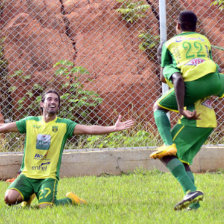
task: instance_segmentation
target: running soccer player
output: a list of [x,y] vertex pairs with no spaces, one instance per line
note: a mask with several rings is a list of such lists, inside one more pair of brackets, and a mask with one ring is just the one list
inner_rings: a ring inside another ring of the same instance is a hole
[[[190,120],[183,116],[177,123],[173,128],[171,132],[173,142],[176,146],[177,150],[177,155],[172,155],[164,156],[161,154],[155,158],[160,158],[164,164],[181,185],[185,195],[183,200],[176,204],[174,208],[176,210],[180,210],[188,207],[188,210],[197,209],[200,207],[199,201],[203,199],[203,194],[201,191],[197,191],[194,181],[194,177],[189,165],[193,163],[193,159],[209,136],[213,130],[217,125],[216,117],[215,112],[211,105],[211,101],[207,99],[198,100],[198,101],[192,105],[186,108],[190,111],[197,111],[198,115],[200,115],[200,119],[194,120]],[[163,76],[163,71],[167,70],[166,71],[166,76],[168,73],[172,74],[168,76],[169,78],[173,73],[178,73],[181,71],[172,65],[168,65],[160,72],[160,80],[165,83],[167,83],[170,88],[173,88],[173,84],[168,79]],[[162,45],[165,43],[161,43],[158,49],[157,53],[158,61],[161,62],[161,57]],[[224,75],[220,74],[221,79],[224,81]],[[153,159],[154,152],[149,156]]]
[[67,193],[65,198],[59,200],[56,198],[62,154],[66,140],[74,135],[81,134],[105,134],[124,130],[132,127],[134,124],[134,120],[129,120],[122,122],[120,114],[114,126],[84,125],[78,124],[68,119],[64,119],[57,117],[60,106],[60,97],[56,90],[50,89],[45,92],[42,96],[40,106],[42,110],[42,116],[30,116],[15,122],[4,124],[0,126],[0,133],[15,132],[25,133],[26,134],[23,159],[21,167],[21,174],[16,179],[8,188],[5,194],[5,203],[9,205],[14,205],[26,201],[30,202],[32,198],[31,196],[35,194],[38,200],[38,206],[41,208],[54,205],[76,204],[77,205],[86,203],[86,201],[80,198],[71,192]]
[[190,111],[194,111],[195,109],[200,116],[200,119],[196,120],[190,120],[183,116],[177,123],[173,128],[171,132],[173,142],[175,143],[177,150],[176,156],[171,155],[169,156],[165,156],[160,158],[163,163],[177,180],[180,184],[183,190],[185,195],[183,199],[173,208],[176,210],[181,210],[188,207],[188,209],[195,209],[199,208],[199,201],[203,200],[203,192],[197,190],[197,187],[195,186],[194,177],[189,165],[191,165],[194,158],[210,135],[214,129],[217,125],[216,116],[215,112],[211,105],[211,100],[207,99],[203,99],[198,101],[193,105],[186,108]]
[[[166,79],[173,83],[174,87],[156,101],[154,105],[154,118],[160,135],[164,143],[164,145],[158,148],[151,156],[152,159],[160,158],[167,155],[176,155],[177,149],[175,144],[172,139],[170,122],[166,114],[169,111],[175,111],[186,117],[186,118],[195,120],[198,119],[198,115],[195,110],[191,111],[184,108],[186,106],[194,105],[194,103],[209,96],[219,96],[224,88],[224,82],[219,73],[218,72],[218,67],[212,59],[211,52],[211,45],[209,41],[205,36],[195,32],[196,31],[197,17],[192,11],[182,11],[179,16],[176,28],[178,34],[169,40],[165,42],[162,49],[161,66],[163,70],[163,74]],[[172,73],[169,69],[178,68],[179,72]]]

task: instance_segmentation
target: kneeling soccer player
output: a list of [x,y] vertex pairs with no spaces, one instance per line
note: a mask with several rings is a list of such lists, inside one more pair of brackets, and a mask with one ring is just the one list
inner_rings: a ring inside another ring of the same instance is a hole
[[105,134],[118,131],[125,130],[132,127],[134,124],[134,120],[129,120],[122,122],[120,114],[117,121],[113,126],[87,125],[82,125],[68,119],[56,117],[60,107],[60,97],[56,90],[52,89],[48,89],[42,96],[40,104],[42,112],[42,116],[30,116],[15,122],[8,123],[0,125],[0,133],[15,132],[26,133],[23,161],[21,167],[21,173],[11,184],[6,191],[4,200],[7,205],[14,205],[24,201],[29,204],[32,200],[32,195],[36,195],[39,207],[42,208],[47,206],[58,205],[73,204],[77,205],[82,204],[86,204],[85,200],[81,199],[72,192],[67,193],[65,198],[59,200],[56,198],[62,155],[66,140],[74,135],[81,134]]

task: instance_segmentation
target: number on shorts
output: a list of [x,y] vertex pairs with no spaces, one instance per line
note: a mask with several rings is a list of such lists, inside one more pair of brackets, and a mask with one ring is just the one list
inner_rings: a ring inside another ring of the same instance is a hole
[[44,199],[42,198],[47,198],[47,196],[51,193],[51,189],[49,188],[43,188],[45,189],[41,189],[40,192],[39,200]]

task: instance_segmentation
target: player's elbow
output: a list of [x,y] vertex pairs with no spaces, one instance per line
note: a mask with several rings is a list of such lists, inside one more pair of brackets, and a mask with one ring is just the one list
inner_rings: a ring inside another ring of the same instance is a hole
[[181,74],[181,73],[176,72],[176,73],[173,74],[171,78],[172,78],[172,81],[175,86],[175,83],[183,82],[183,78]]

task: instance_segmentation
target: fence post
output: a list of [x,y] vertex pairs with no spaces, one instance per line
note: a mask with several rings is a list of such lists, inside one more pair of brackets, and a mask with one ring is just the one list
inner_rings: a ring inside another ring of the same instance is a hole
[[[166,0],[159,0],[159,10],[160,26],[160,41],[161,43],[167,40],[167,34],[166,17]],[[168,91],[168,86],[164,83],[162,83],[162,92],[163,94]]]

